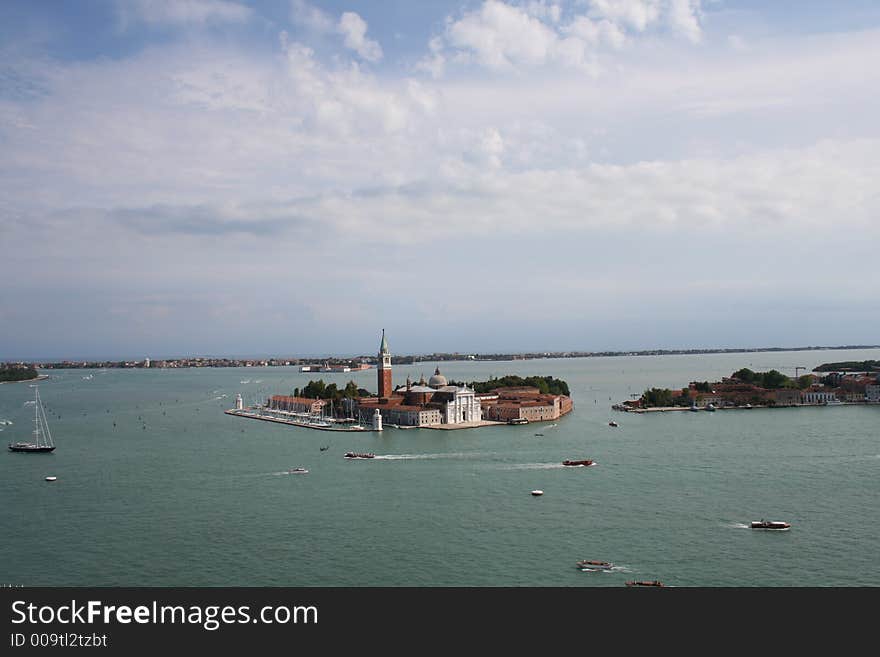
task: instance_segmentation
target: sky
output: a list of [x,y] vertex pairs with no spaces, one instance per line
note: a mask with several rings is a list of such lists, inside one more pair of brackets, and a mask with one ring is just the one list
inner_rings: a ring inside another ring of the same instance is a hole
[[253,1],[235,0],[5,0],[0,12],[0,359],[176,357],[191,355],[354,355],[376,352],[383,327],[396,354],[880,344],[880,121],[880,3],[866,1],[588,0]]

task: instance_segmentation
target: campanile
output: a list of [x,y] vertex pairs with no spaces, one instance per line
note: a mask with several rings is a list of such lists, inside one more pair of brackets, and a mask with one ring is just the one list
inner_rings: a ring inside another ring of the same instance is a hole
[[378,398],[385,398],[390,397],[392,392],[392,380],[391,357],[386,338],[384,328],[382,334],[382,338],[378,355]]

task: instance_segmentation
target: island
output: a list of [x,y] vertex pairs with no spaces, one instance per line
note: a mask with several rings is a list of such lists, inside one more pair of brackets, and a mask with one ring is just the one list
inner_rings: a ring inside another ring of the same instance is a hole
[[793,378],[774,369],[764,372],[755,372],[747,368],[743,368],[717,382],[693,381],[681,389],[673,389],[653,387],[645,391],[640,398],[621,402],[612,406],[615,410],[639,412],[674,410],[706,410],[766,407],[780,407],[880,403],[880,374],[864,370],[862,362],[855,372],[842,371],[838,367],[824,376],[817,375],[818,367],[814,372]]
[[0,369],[0,383],[11,382],[18,382],[38,380],[47,376],[39,375],[37,370],[33,365],[27,364],[4,364]]
[[309,425],[323,429],[334,423],[347,423],[362,430],[368,425],[373,431],[381,431],[385,424],[400,428],[462,429],[501,424],[523,424],[531,422],[556,420],[574,409],[566,382],[547,376],[518,377],[513,375],[469,384],[448,381],[438,367],[427,382],[423,377],[415,384],[408,375],[404,384],[393,387],[391,353],[383,330],[377,359],[377,392],[373,394],[350,381],[341,391],[336,384],[325,384],[323,380],[311,381],[302,389],[295,388],[292,395],[273,395],[258,407],[243,408],[240,394],[236,400],[236,408],[225,412],[234,415]]

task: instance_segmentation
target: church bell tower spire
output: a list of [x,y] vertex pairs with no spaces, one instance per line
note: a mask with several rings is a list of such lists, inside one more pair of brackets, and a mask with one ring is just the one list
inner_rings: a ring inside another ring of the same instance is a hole
[[378,359],[378,396],[381,398],[386,398],[390,396],[392,391],[392,379],[391,356],[386,337],[385,332],[383,328]]

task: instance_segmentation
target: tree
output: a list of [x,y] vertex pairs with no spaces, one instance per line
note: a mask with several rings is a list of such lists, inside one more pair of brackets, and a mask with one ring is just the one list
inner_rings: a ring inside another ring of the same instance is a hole
[[666,407],[673,406],[673,392],[669,389],[661,389],[656,387],[645,391],[642,397],[642,405],[646,407]]
[[756,373],[751,370],[747,368],[743,368],[732,374],[732,377],[741,381],[745,383],[754,383],[757,377]]
[[774,369],[761,375],[761,386],[768,389],[776,389],[786,387],[786,385],[790,380],[790,378]]

